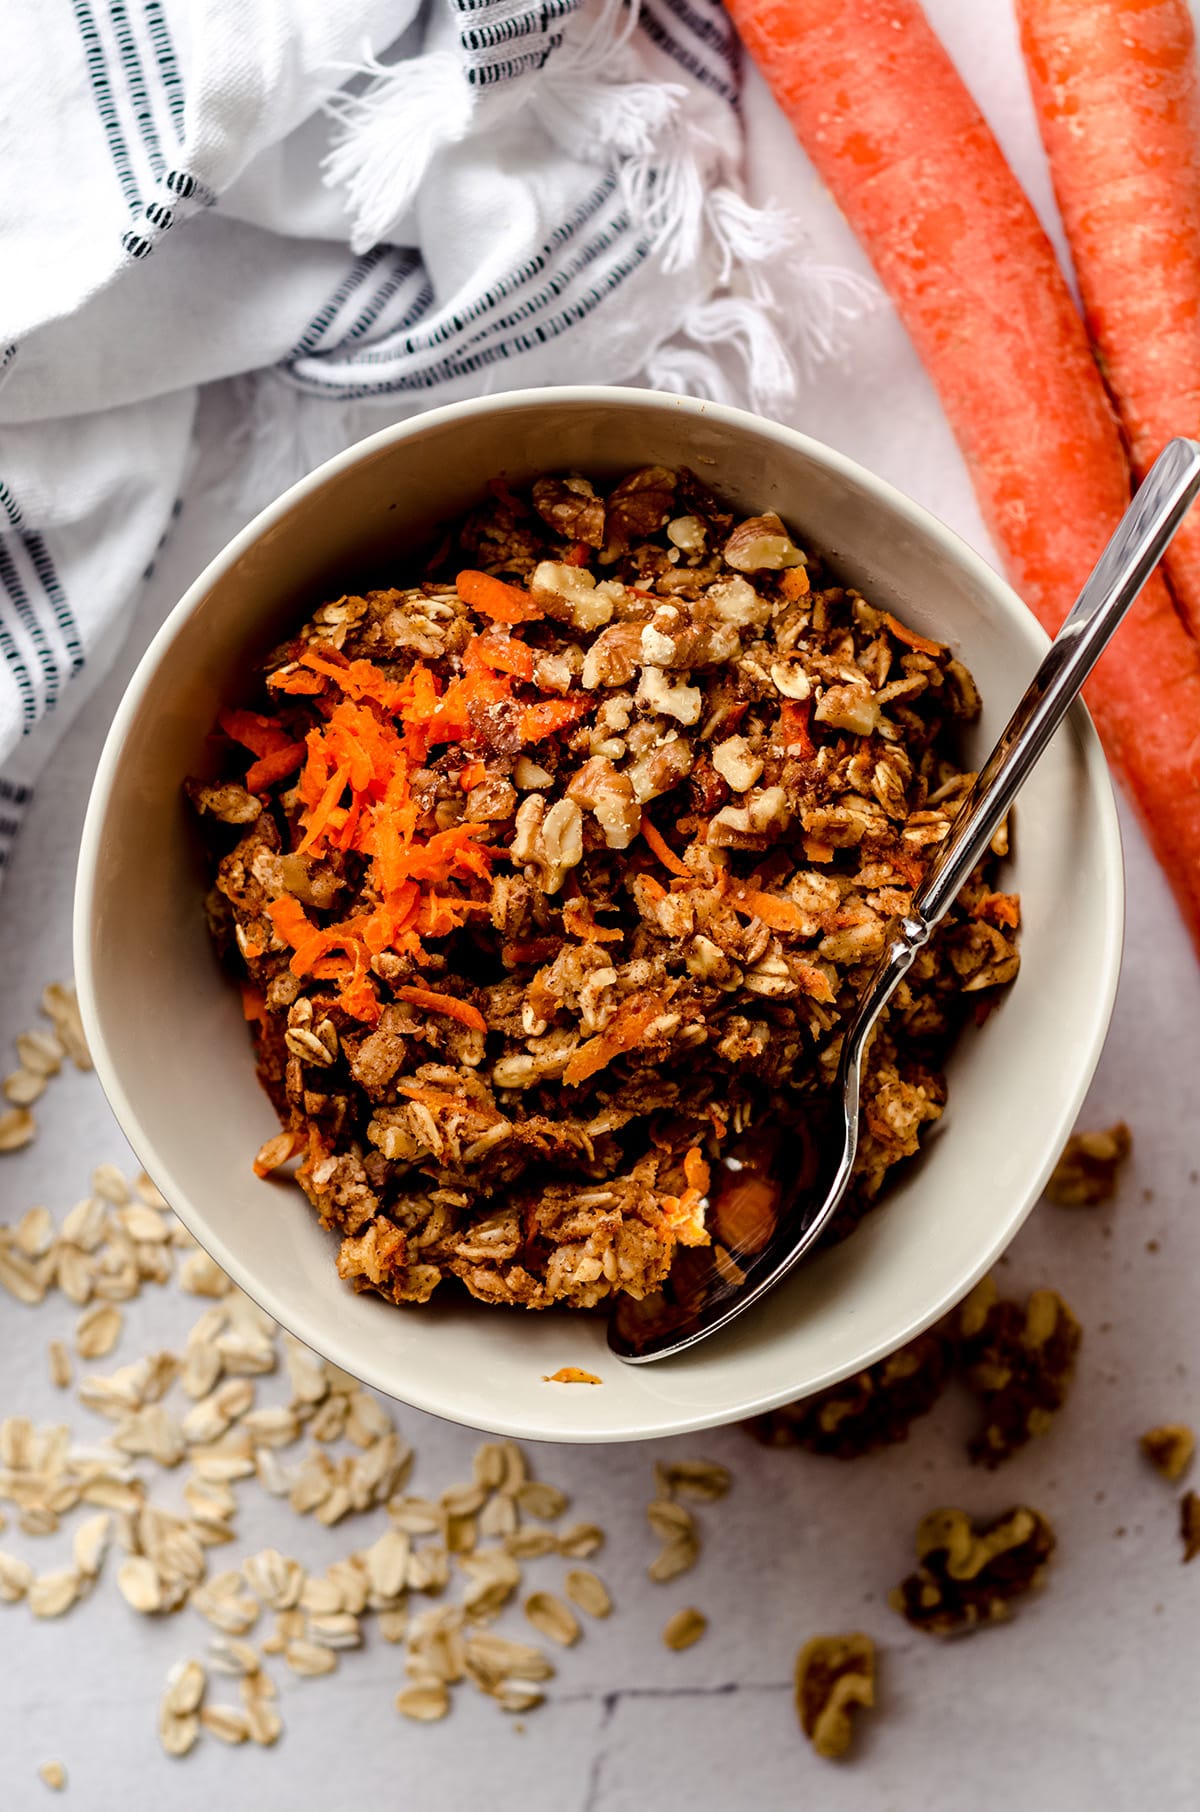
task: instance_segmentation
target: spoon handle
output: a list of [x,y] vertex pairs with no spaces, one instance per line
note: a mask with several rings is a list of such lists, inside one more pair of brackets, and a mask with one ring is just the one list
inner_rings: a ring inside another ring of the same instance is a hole
[[1152,466],[987,760],[913,900],[909,925],[919,938],[941,920],[987,848],[1023,784],[1083,686],[1094,665],[1148,579],[1200,489],[1200,444],[1178,437],[1169,442]]

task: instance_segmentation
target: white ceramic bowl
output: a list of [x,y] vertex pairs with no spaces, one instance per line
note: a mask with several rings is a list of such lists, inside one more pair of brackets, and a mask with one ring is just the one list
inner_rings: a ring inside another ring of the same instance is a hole
[[[449,1301],[404,1310],[352,1292],[335,1277],[333,1238],[321,1231],[297,1186],[257,1181],[249,1160],[277,1123],[258,1082],[236,992],[216,969],[201,907],[205,879],[181,784],[196,768],[220,703],[240,699],[255,657],[365,570],[402,572],[405,543],[478,499],[486,480],[501,471],[514,481],[566,467],[611,476],[645,463],[687,464],[747,512],[773,509],[870,597],[962,653],[985,698],[975,754],[994,739],[1046,646],[1043,633],[1010,588],[936,519],[848,460],[790,430],[723,407],[633,390],[580,388],[520,393],[452,405],[376,434],[295,485],[230,542],[171,613],[130,682],[101,758],[84,830],[76,901],[76,970],[83,1016],[100,1080],[129,1141],[185,1224],[239,1284],[314,1349],[390,1395],[459,1422],[514,1436],[590,1442],[653,1437],[725,1422],[814,1391],[883,1356],[945,1312],[995,1260],[1034,1203],[1075,1117],[1101,1048],[1116,986],[1122,927],[1122,857],[1107,770],[1087,716],[1078,708],[1022,794],[1010,881],[1023,897],[1022,969],[1014,989],[981,1029],[966,1031],[949,1064],[949,1108],[920,1162],[845,1244],[812,1262],[760,1309],[680,1359],[626,1368],[608,1354],[601,1319],[563,1312],[538,1315]],[[565,1364],[599,1373],[601,1388],[543,1382]]]

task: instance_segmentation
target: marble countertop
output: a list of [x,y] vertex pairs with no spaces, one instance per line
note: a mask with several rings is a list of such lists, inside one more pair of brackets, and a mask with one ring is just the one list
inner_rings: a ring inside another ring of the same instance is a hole
[[[68,1767],[68,1804],[94,1812],[151,1805],[173,1812],[285,1802],[299,1809],[379,1803],[426,1809],[474,1803],[509,1812],[643,1812],[643,1808],[754,1806],[772,1812],[810,1801],[828,1812],[993,1812],[1193,1806],[1200,1753],[1193,1699],[1200,1654],[1200,1569],[1181,1569],[1176,1495],[1140,1461],[1136,1436],[1155,1421],[1200,1419],[1195,1302],[1200,1250],[1194,1079],[1200,1072],[1200,982],[1194,957],[1137,829],[1126,820],[1129,934],[1114,1025],[1082,1120],[1090,1126],[1126,1118],[1136,1145],[1117,1203],[1092,1213],[1039,1208],[1002,1261],[1005,1288],[1059,1287],[1086,1332],[1074,1396],[1052,1432],[993,1475],[965,1463],[966,1404],[948,1397],[902,1446],[851,1465],[759,1448],[738,1428],[648,1447],[537,1449],[536,1470],[571,1493],[573,1514],[601,1523],[609,1537],[596,1561],[617,1608],[562,1657],[545,1705],[517,1725],[467,1687],[446,1722],[422,1728],[394,1714],[403,1652],[373,1640],[323,1680],[279,1675],[285,1735],[275,1750],[229,1749],[209,1738],[181,1763],[160,1753],[154,1727],[164,1671],[177,1658],[202,1652],[209,1630],[193,1612],[151,1621],[129,1612],[111,1580],[61,1622],[35,1622],[24,1607],[0,1608],[0,1804],[17,1812],[46,1802],[36,1767],[53,1756]],[[44,778],[0,901],[0,1060],[35,1017],[42,983],[69,975],[72,872],[90,775],[123,682],[163,611],[264,496],[262,476],[236,432],[241,401],[229,388],[204,399],[196,465],[179,520],[145,589],[136,632],[61,744]],[[795,422],[889,476],[988,551],[965,475],[929,387],[895,321],[883,308],[856,332],[852,367],[822,372],[795,411]],[[886,1592],[908,1569],[917,1518],[940,1503],[992,1514],[1022,1500],[1045,1511],[1060,1536],[1048,1589],[1009,1625],[948,1646],[917,1636],[886,1607]],[[0,1218],[44,1201],[61,1218],[101,1159],[131,1162],[93,1077],[71,1073],[53,1084],[39,1108],[41,1136],[27,1151],[0,1159]],[[839,1769],[816,1760],[797,1730],[789,1682],[795,1649],[813,1632],[865,1628],[880,1645],[879,1710],[862,1718],[854,1761]],[[939,0],[928,9],[975,85],[1039,207],[1049,206],[1004,0]],[[656,1457],[718,1458],[735,1476],[729,1497],[698,1512],[705,1540],[697,1569],[668,1585],[650,1586],[644,1572],[655,1545],[644,1519]],[[103,1427],[47,1380],[46,1342],[70,1334],[76,1312],[60,1298],[32,1310],[0,1296],[0,1410],[70,1422],[81,1441]],[[819,258],[860,258],[761,88],[750,96],[753,184],[804,210]],[[346,1526],[326,1532],[248,1488],[233,1559],[269,1543],[318,1566],[372,1537]],[[418,1454],[413,1489],[432,1493],[468,1474],[476,1436],[400,1407],[396,1419]],[[178,1348],[202,1303],[152,1288],[130,1306],[115,1364],[158,1346]],[[706,1612],[709,1633],[686,1654],[667,1653],[659,1635],[668,1615],[687,1604]],[[35,1542],[11,1531],[0,1540],[45,1570],[64,1563],[67,1532]],[[555,1586],[561,1562],[531,1564],[527,1582]],[[500,1626],[523,1635],[518,1610]]]

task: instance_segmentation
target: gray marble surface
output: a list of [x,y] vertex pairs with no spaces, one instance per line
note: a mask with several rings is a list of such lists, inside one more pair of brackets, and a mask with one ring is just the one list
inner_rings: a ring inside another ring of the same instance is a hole
[[[757,1447],[737,1428],[653,1447],[538,1449],[536,1470],[572,1493],[572,1512],[607,1528],[607,1546],[593,1563],[612,1588],[616,1611],[563,1657],[546,1704],[518,1726],[466,1688],[446,1723],[418,1728],[395,1716],[401,1652],[374,1640],[324,1680],[296,1680],[276,1665],[286,1734],[275,1751],[230,1750],[209,1739],[182,1763],[160,1754],[154,1726],[163,1673],[176,1658],[202,1651],[209,1630],[193,1613],[152,1621],[129,1612],[111,1580],[60,1623],[36,1623],[23,1607],[0,1608],[0,1806],[18,1812],[47,1802],[36,1767],[55,1756],[69,1769],[68,1803],[89,1812],[156,1806],[164,1812],[211,1812],[211,1808],[483,1805],[507,1812],[644,1812],[644,1808],[817,1805],[832,1812],[991,1812],[1192,1807],[1200,1765],[1193,1687],[1200,1661],[1200,1569],[1180,1567],[1176,1494],[1139,1461],[1137,1434],[1160,1419],[1200,1419],[1195,1303],[1200,1247],[1195,1079],[1200,1070],[1200,989],[1195,960],[1136,828],[1128,825],[1129,937],[1115,1022],[1084,1116],[1089,1125],[1127,1118],[1137,1145],[1118,1203],[1091,1214],[1039,1208],[1002,1262],[1006,1288],[1052,1283],[1068,1297],[1087,1330],[1078,1382],[1061,1424],[997,1475],[976,1472],[964,1460],[967,1405],[950,1397],[899,1448],[850,1466]],[[69,974],[72,871],[90,776],[123,680],[161,613],[274,485],[237,437],[242,402],[228,390],[205,399],[198,460],[179,521],[144,592],[136,632],[52,759],[0,901],[0,1059],[35,1015],[42,983]],[[907,1570],[918,1516],[944,1502],[993,1513],[1021,1500],[1043,1509],[1061,1538],[1048,1590],[1011,1624],[947,1646],[914,1635],[886,1606],[886,1591]],[[883,309],[857,331],[852,364],[820,376],[794,419],[902,484],[987,549],[963,471],[931,394],[894,319]],[[0,1217],[9,1221],[40,1200],[60,1215],[85,1192],[94,1162],[129,1159],[93,1078],[71,1073],[46,1094],[37,1143],[0,1161]],[[841,1769],[818,1762],[798,1735],[788,1682],[795,1649],[810,1633],[861,1627],[880,1643],[880,1709],[862,1720],[855,1760]],[[1039,203],[1046,199],[1004,5],[940,0],[929,9],[970,72]],[[674,1453],[720,1458],[736,1476],[727,1500],[699,1511],[705,1543],[697,1570],[664,1587],[645,1580],[654,1544],[644,1519],[654,1458]],[[70,1423],[81,1441],[104,1427],[46,1379],[46,1341],[70,1333],[75,1313],[60,1299],[33,1311],[0,1297],[0,1410]],[[754,185],[803,205],[819,257],[857,255],[767,100],[755,89],[751,106]],[[323,1531],[247,1487],[232,1559],[271,1543],[315,1566],[371,1538],[375,1526]],[[468,1473],[474,1436],[401,1407],[397,1420],[419,1455],[413,1489],[433,1493]],[[130,1307],[116,1364],[157,1346],[179,1347],[201,1304],[152,1288]],[[709,1616],[709,1634],[687,1654],[667,1654],[659,1633],[673,1610],[693,1603]],[[10,1530],[0,1541],[46,1570],[65,1563],[67,1532],[34,1542]],[[529,1583],[556,1586],[562,1563],[546,1559],[528,1568]],[[303,423],[310,452],[330,426]],[[280,459],[309,463],[290,442]],[[501,1627],[522,1635],[519,1609]],[[175,1502],[179,1480],[155,1493]]]

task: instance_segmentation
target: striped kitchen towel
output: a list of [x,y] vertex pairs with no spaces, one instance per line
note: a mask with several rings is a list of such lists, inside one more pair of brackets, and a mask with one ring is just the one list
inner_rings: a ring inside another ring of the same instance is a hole
[[797,223],[781,211],[750,209],[742,195],[739,46],[717,0],[64,0],[43,8],[2,0],[8,49],[0,73],[0,804],[1,867],[50,744],[116,647],[139,583],[185,483],[198,385],[257,372],[251,423],[280,489],[303,469],[302,440],[287,425],[311,402],[325,420],[324,451],[411,410],[485,390],[570,380],[636,382],[780,408],[794,391],[797,369],[831,351],[841,327],[874,299],[863,279],[806,261]]

